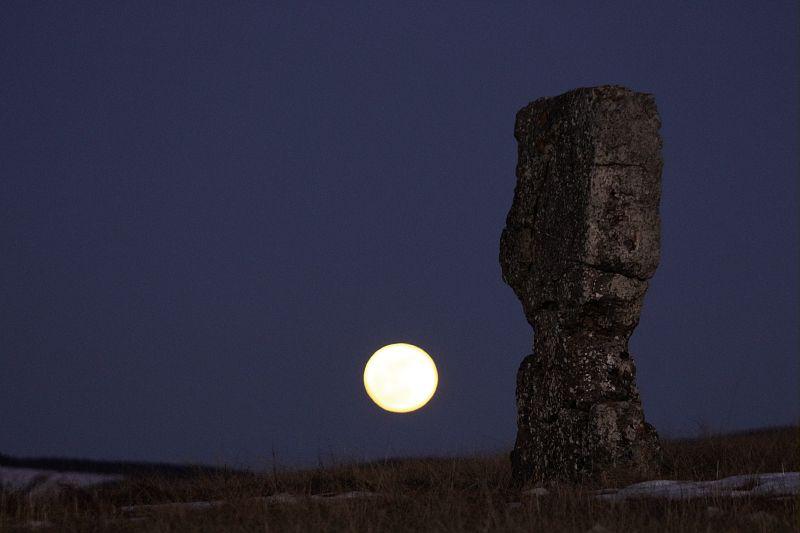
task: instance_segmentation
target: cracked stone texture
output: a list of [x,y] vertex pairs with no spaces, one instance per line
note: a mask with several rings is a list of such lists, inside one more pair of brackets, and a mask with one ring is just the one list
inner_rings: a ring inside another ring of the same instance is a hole
[[605,471],[630,468],[648,474],[657,471],[663,459],[656,431],[645,420],[635,380],[635,367],[628,350],[628,341],[638,321],[649,279],[659,263],[661,154],[660,121],[653,96],[614,85],[577,89],[555,97],[536,100],[517,112],[515,134],[518,143],[517,184],[499,247],[503,279],[514,290],[534,331],[533,353],[524,359],[517,374],[518,435],[511,455],[514,478],[519,482],[577,481]]

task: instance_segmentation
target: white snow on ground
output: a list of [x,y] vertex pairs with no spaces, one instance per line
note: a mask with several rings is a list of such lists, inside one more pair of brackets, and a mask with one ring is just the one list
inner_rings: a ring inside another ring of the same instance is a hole
[[31,494],[38,494],[57,491],[63,487],[88,487],[110,482],[122,480],[123,476],[118,475],[77,472],[61,472],[28,468],[6,467],[0,466],[0,487],[6,490],[27,492]]
[[686,499],[704,497],[783,496],[800,494],[800,472],[789,472],[787,473],[776,473],[745,475],[739,475],[711,481],[682,481],[660,480],[647,481],[635,484],[619,490],[608,490],[599,491],[595,494],[595,498],[611,501],[618,501],[630,498],[649,497],[671,499]]
[[[800,472],[788,472],[732,476],[714,481],[689,481],[657,480],[641,482],[618,490],[606,489],[594,493],[595,498],[608,501],[620,501],[632,498],[649,497],[675,500],[705,497],[782,497],[800,495]],[[31,494],[40,494],[57,491],[64,487],[84,488],[125,479],[122,475],[76,472],[61,472],[37,469],[0,466],[0,488],[11,491],[19,491]],[[307,500],[328,501],[374,498],[382,495],[376,493],[359,491],[340,493],[330,493],[305,496],[300,496],[284,493],[253,499],[267,504],[295,503]],[[122,507],[123,511],[170,508],[201,509],[226,505],[225,501],[199,501]],[[548,494],[542,489],[534,495]]]
[[[702,497],[737,497],[752,496],[782,497],[800,494],[800,472],[740,475],[712,481],[685,481],[657,480],[638,483],[622,489],[604,489],[594,493],[595,498],[610,501],[620,501],[630,498],[649,497],[671,499],[688,499]],[[334,501],[379,498],[382,494],[363,491],[354,491],[342,493],[329,493],[310,495],[294,495],[287,493],[280,493],[265,497],[249,498],[246,502],[269,504],[292,504],[307,501]],[[232,503],[224,500],[180,502],[159,504],[123,506],[118,510],[129,513],[170,510],[176,511],[189,510],[199,510],[220,507]],[[551,493],[546,489],[540,488],[527,491],[523,494],[534,496],[546,496]],[[510,506],[517,507],[522,504],[513,501]]]
[[[309,500],[314,501],[336,501],[358,499],[368,499],[380,497],[379,493],[363,491],[352,491],[343,493],[328,493],[305,496],[297,496],[287,493],[280,493],[265,497],[247,499],[246,501],[252,503],[276,504],[291,503],[297,503]],[[119,510],[125,512],[156,511],[165,510],[200,510],[219,507],[232,503],[224,500],[179,502],[159,504],[135,505],[119,507]]]

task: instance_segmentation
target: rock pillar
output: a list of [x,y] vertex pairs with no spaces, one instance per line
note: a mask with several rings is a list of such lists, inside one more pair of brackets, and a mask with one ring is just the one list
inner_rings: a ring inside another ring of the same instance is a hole
[[576,89],[556,97],[538,99],[517,112],[515,134],[518,144],[517,183],[499,248],[503,279],[515,292],[534,331],[533,353],[524,359],[517,374],[518,433],[512,457],[513,478],[522,482],[577,481],[589,475],[618,468],[652,471],[660,463],[661,451],[655,429],[645,421],[635,378],[635,368],[627,343],[637,323],[649,280],[659,263],[661,154],[660,122],[653,95],[634,92],[618,85]]

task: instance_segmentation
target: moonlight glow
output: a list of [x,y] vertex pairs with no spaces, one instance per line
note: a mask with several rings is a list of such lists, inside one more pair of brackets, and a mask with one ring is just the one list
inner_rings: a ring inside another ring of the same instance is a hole
[[378,406],[390,412],[403,413],[419,409],[429,401],[435,392],[438,384],[438,373],[432,358],[422,349],[409,344],[399,343],[385,346],[374,353],[367,363],[364,372],[364,385],[369,396]]

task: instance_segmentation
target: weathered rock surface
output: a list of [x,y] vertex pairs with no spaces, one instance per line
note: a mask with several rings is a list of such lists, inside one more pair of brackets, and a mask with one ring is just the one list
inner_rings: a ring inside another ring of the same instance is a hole
[[661,154],[660,122],[653,96],[615,86],[575,89],[557,97],[538,99],[517,112],[515,131],[518,147],[517,181],[513,201],[501,239],[500,256],[503,277],[520,299],[527,319],[534,329],[533,353],[523,360],[517,378],[518,433],[511,463],[517,481],[573,481],[614,468],[632,468],[646,472],[657,470],[662,454],[655,429],[645,422],[635,379],[635,367],[628,350],[628,341],[638,321],[649,279],[659,263]]

